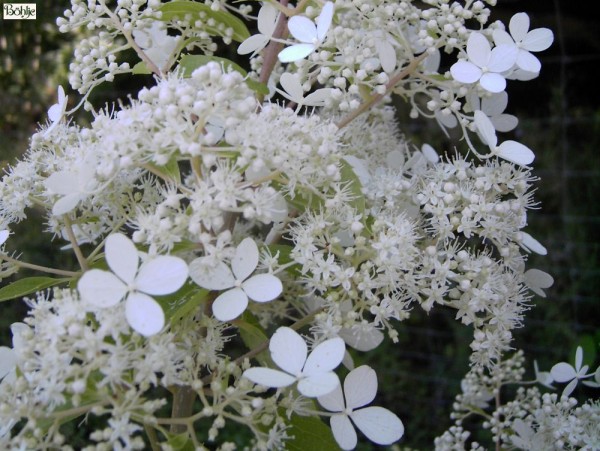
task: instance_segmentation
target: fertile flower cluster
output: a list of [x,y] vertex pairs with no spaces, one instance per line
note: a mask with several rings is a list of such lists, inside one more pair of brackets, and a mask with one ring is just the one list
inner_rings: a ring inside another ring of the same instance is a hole
[[[457,320],[473,329],[471,368],[456,406],[457,418],[474,406],[484,410],[504,382],[523,376],[516,358],[505,362],[514,329],[520,326],[534,293],[543,295],[553,278],[528,265],[528,252],[546,253],[545,248],[525,231],[528,210],[537,205],[532,197],[531,150],[513,140],[498,142],[497,132],[511,131],[517,118],[503,112],[507,106],[506,81],[532,79],[540,72],[540,62],[530,53],[548,48],[553,38],[549,29],[530,30],[526,14],[516,14],[506,31],[499,21],[486,26],[491,12],[483,2],[362,0],[260,4],[256,34],[251,36],[246,25],[254,8],[231,2],[118,0],[112,7],[102,0],[74,1],[57,22],[62,32],[86,28],[71,65],[69,82],[93,116],[85,128],[70,122],[65,89],[58,87],[58,102],[48,110],[49,123],[33,136],[29,151],[0,181],[0,278],[28,267],[54,276],[23,279],[0,290],[0,300],[26,297],[30,309],[25,322],[12,325],[13,348],[0,348],[0,448],[71,448],[60,427],[67,421],[96,417],[89,449],[178,449],[235,448],[229,440],[232,424],[248,429],[246,446],[256,449],[354,449],[361,434],[376,444],[389,445],[404,437],[404,423],[388,408],[369,405],[377,396],[376,370],[364,365],[354,368],[353,354],[375,350],[386,337],[394,341],[414,307],[455,309]],[[46,230],[75,257],[79,268],[46,268],[10,256],[10,226],[25,220],[34,206],[46,213]],[[444,128],[460,128],[469,152],[441,156],[428,144],[417,150],[400,132],[389,100],[392,93],[400,94],[411,104],[411,116],[433,117]],[[534,391],[518,394],[523,415],[511,403],[497,407],[489,423],[496,441],[519,447],[547,429],[536,411],[552,404],[563,416],[570,409],[551,397],[536,408]],[[117,107],[95,108],[85,100],[94,87],[124,73],[154,73],[154,82]],[[574,367],[560,363],[544,381],[569,382],[564,394],[569,395],[580,380],[592,377],[579,356]],[[250,57],[251,72],[216,53],[221,42]],[[592,438],[596,404],[577,412],[577,426]],[[468,438],[458,425],[437,441],[454,446]],[[441,68],[442,50],[453,64]]]

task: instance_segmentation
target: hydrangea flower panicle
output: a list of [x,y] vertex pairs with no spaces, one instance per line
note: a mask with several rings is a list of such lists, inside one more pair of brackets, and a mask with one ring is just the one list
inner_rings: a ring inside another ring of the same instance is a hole
[[364,407],[375,399],[377,391],[377,379],[375,371],[365,364],[351,371],[347,376],[344,382],[344,390],[339,386],[333,391],[327,395],[318,397],[318,403],[331,412],[340,412],[331,416],[330,425],[335,439],[343,450],[350,450],[355,448],[357,444],[357,435],[352,423],[370,440],[379,445],[389,445],[400,439],[404,433],[404,427],[402,421],[393,413],[387,409],[378,406]]
[[252,367],[243,372],[243,376],[257,384],[275,388],[287,387],[297,381],[298,391],[306,397],[317,397],[332,392],[339,384],[339,377],[332,371],[343,361],[345,350],[344,341],[338,337],[326,340],[315,347],[309,356],[306,343],[302,337],[292,329],[287,327],[279,327],[270,340],[269,349],[273,360],[283,371],[262,367]]
[[317,49],[323,42],[331,25],[334,11],[334,4],[331,2],[326,2],[320,14],[316,19],[316,23],[304,16],[293,16],[288,22],[288,28],[292,36],[301,42],[299,44],[295,44],[281,51],[278,56],[279,60],[284,63],[297,61],[303,59]]
[[78,289],[83,300],[97,307],[106,308],[116,305],[124,298],[126,303],[125,309],[127,321],[134,330],[144,336],[150,336],[156,334],[163,328],[165,321],[164,313],[157,301],[153,299],[150,295],[164,295],[173,293],[183,286],[188,276],[188,266],[182,259],[172,256],[160,256],[147,260],[140,266],[140,256],[133,242],[124,235],[118,233],[110,235],[107,239],[105,246],[106,260],[112,272],[96,269],[87,270],[78,282]]
[[215,263],[209,257],[200,257],[190,263],[190,276],[195,283],[208,290],[228,290],[218,296],[213,303],[212,307],[214,316],[221,321],[230,321],[241,315],[247,307],[249,298],[256,302],[262,303],[271,301],[278,297],[283,290],[282,282],[275,276],[271,274],[259,274],[249,277],[255,271],[259,261],[259,252],[255,241],[251,238],[245,238],[236,248],[235,253],[231,261],[231,270],[224,262]]

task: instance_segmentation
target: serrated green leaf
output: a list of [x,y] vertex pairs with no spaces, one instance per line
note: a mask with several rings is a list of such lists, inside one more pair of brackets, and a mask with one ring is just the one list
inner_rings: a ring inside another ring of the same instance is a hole
[[[188,1],[172,1],[161,6],[158,11],[162,13],[160,19],[164,21],[182,20],[189,15],[192,20],[192,24],[199,20],[203,23],[202,30],[212,35],[224,37],[229,37],[225,30],[229,28],[233,30],[232,39],[240,43],[251,36],[244,22],[232,14],[226,11],[214,11],[207,4]],[[206,23],[212,19],[215,25]]]
[[146,66],[145,62],[141,61],[134,65],[132,69],[132,74],[139,75],[151,74],[153,72]]
[[35,292],[40,291],[53,286],[69,282],[71,278],[64,278],[58,279],[47,277],[31,277],[18,280],[0,289],[0,302],[9,300],[25,296]]
[[[180,61],[179,66],[182,70],[183,77],[189,77],[194,70],[210,62],[216,62],[223,65],[225,71],[233,70],[239,73],[244,77],[247,77],[247,72],[240,66],[234,62],[226,58],[206,55],[183,55]],[[269,91],[268,87],[264,84],[248,78],[245,81],[249,88],[260,94],[267,95]]]
[[[249,350],[253,349],[262,344],[268,340],[266,333],[259,323],[255,316],[251,312],[245,311],[240,319],[238,319],[232,322],[239,329],[241,338]],[[269,367],[274,367],[275,365],[266,349],[255,357],[261,365]]]
[[304,451],[308,450],[315,451],[334,451],[340,449],[333,436],[331,429],[322,421],[318,418],[293,415],[289,423],[290,428],[286,430],[287,434],[294,437],[294,438],[286,442],[286,450],[291,451]]

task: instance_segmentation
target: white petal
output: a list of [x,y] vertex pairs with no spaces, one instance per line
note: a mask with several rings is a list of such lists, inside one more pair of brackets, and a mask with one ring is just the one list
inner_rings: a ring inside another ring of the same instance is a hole
[[58,200],[53,206],[52,210],[52,214],[56,216],[60,216],[67,213],[71,211],[75,208],[82,198],[80,193],[77,192],[66,195]]
[[368,439],[377,444],[382,445],[388,445],[393,443],[400,439],[404,433],[404,426],[400,419],[393,413],[387,409],[380,407],[368,407],[363,409],[358,410],[351,413],[350,417],[359,429]]
[[292,62],[300,60],[304,58],[314,51],[316,47],[314,44],[296,44],[282,50],[278,55],[279,60],[284,63],[288,62]]
[[257,21],[257,27],[260,32],[264,35],[270,37],[273,33],[275,29],[278,13],[278,11],[275,7],[268,3],[264,3],[260,10],[258,14]]
[[545,50],[550,47],[553,41],[553,34],[551,30],[546,28],[538,28],[530,31],[522,42],[522,46],[525,50],[536,52]]
[[490,117],[499,115],[504,112],[507,106],[508,102],[508,94],[503,91],[502,92],[493,94],[488,97],[484,97],[481,101],[481,110],[485,112]]
[[301,103],[304,95],[304,92],[300,83],[300,82],[296,76],[287,72],[282,74],[280,78],[280,83],[282,87],[289,95],[291,100],[297,103]]
[[22,335],[30,331],[31,330],[29,326],[23,323],[19,322],[14,322],[16,323],[12,323],[10,327],[12,335],[12,341],[13,349],[18,349],[22,348],[24,344]]
[[335,338],[329,339],[321,343],[314,348],[308,357],[302,371],[306,376],[314,375],[332,370],[339,366],[343,359],[345,350],[345,345],[343,340],[336,336]]
[[525,166],[530,164],[534,161],[535,157],[534,153],[529,148],[522,144],[511,140],[505,141],[496,148],[496,154],[500,157],[519,165]]
[[101,308],[113,306],[117,304],[125,295],[127,291],[126,285],[118,278],[110,272],[97,269],[86,271],[80,279],[77,286],[81,296],[84,301]]
[[14,370],[17,364],[17,356],[15,352],[11,349],[7,347],[2,346],[0,349],[0,381],[9,373]]
[[235,319],[243,313],[247,307],[248,303],[248,298],[244,291],[238,288],[233,288],[226,291],[216,298],[212,306],[212,310],[215,317],[216,318],[221,321],[229,321]]
[[280,279],[271,274],[258,274],[243,282],[242,288],[251,300],[258,302],[268,302],[278,297],[282,292],[283,288]]
[[497,46],[500,45],[505,44],[510,45],[514,45],[515,43],[513,39],[506,31],[496,29],[498,30],[494,30],[492,35],[493,37],[494,42]]
[[479,81],[481,87],[489,92],[494,93],[498,93],[502,91],[506,88],[506,79],[502,75],[495,73],[491,73],[489,72],[482,75]]
[[497,131],[502,132],[507,132],[512,130],[517,127],[518,123],[518,118],[512,115],[508,114],[501,114],[491,118],[492,123]]
[[330,96],[333,89],[331,88],[321,88],[306,96],[302,102],[304,105],[317,107],[320,106],[324,106],[326,101]]
[[304,16],[294,16],[288,20],[288,28],[292,36],[299,41],[306,43],[310,43],[317,38],[317,29],[315,23],[311,20]]
[[296,381],[296,378],[286,373],[274,369],[259,367],[253,367],[255,368],[250,368],[244,371],[243,376],[255,383],[263,386],[277,388],[289,386]]
[[372,368],[366,365],[363,365],[349,372],[344,382],[344,390],[346,403],[346,407],[352,409],[356,409],[364,406],[373,401],[376,395],[378,386],[376,373]]
[[296,332],[292,329],[287,327],[279,327],[271,338],[269,348],[272,359],[280,368],[293,375],[299,375],[306,361],[307,353],[307,345],[303,338]]
[[496,146],[497,142],[497,138],[494,127],[491,121],[484,112],[478,110],[474,112],[474,122],[476,126],[479,135],[483,142],[492,148]]
[[165,321],[164,313],[160,305],[152,298],[142,293],[135,292],[130,294],[126,301],[126,318],[131,327],[140,334],[147,337],[156,334],[164,327]]
[[562,396],[570,396],[576,387],[578,383],[578,379],[576,378],[572,380],[571,380],[567,386],[564,389],[562,393]]
[[541,288],[548,288],[552,286],[554,282],[554,280],[551,275],[550,275],[545,272],[538,269],[533,268],[528,270],[524,273],[525,280],[528,285],[532,285]]
[[522,237],[521,240],[521,244],[531,251],[540,255],[547,255],[547,251],[545,247],[529,234],[525,232],[521,232]]
[[581,346],[578,346],[576,352],[575,363],[575,367],[577,371],[581,370],[583,359],[583,350]]
[[240,281],[245,280],[257,267],[259,259],[258,247],[253,239],[248,237],[243,240],[236,248],[236,250],[231,262],[232,270],[236,279]]
[[233,287],[235,283],[235,279],[229,267],[222,262],[218,262],[218,264],[211,266],[206,258],[201,257],[192,261],[189,266],[189,271],[191,279],[199,286],[209,290],[222,290]]
[[342,450],[351,450],[355,448],[357,444],[357,434],[349,418],[345,415],[333,415],[330,419],[330,425],[335,439]]
[[0,230],[0,246],[5,243],[8,238],[10,234],[10,231],[8,230]]
[[257,51],[261,50],[267,45],[269,41],[268,37],[262,34],[258,34],[251,36],[245,40],[238,46],[237,51],[238,54],[243,55],[251,53]]
[[360,351],[365,352],[375,349],[384,340],[384,334],[379,330],[374,328],[363,330],[362,328],[350,329],[345,328],[341,330],[339,334],[349,346]]
[[331,392],[340,384],[338,376],[333,372],[326,372],[324,373],[320,373],[300,379],[298,383],[298,389],[300,393],[307,397],[313,398],[325,395]]
[[526,35],[529,30],[530,25],[530,21],[529,16],[525,13],[518,13],[513,15],[509,23],[509,30],[512,36],[516,42],[520,42]]
[[467,53],[470,61],[479,67],[487,66],[491,55],[491,47],[486,37],[482,33],[473,32],[469,37],[467,44]]
[[565,362],[561,362],[556,364],[552,367],[550,372],[552,377],[555,381],[560,383],[569,381],[577,376],[576,371],[571,365]]
[[113,272],[127,284],[133,283],[138,269],[139,259],[139,255],[137,249],[132,241],[123,234],[117,233],[111,235],[106,239],[105,246],[106,261]]
[[518,55],[516,62],[517,66],[524,71],[529,72],[535,73],[539,73],[541,69],[541,63],[538,58],[533,55],[527,51],[521,50]]
[[345,409],[345,405],[344,398],[341,386],[339,384],[333,391],[323,396],[319,396],[317,400],[321,406],[330,411],[335,412],[341,412]]
[[427,161],[433,164],[435,164],[439,161],[439,157],[437,153],[434,148],[430,145],[426,143],[421,146],[421,151],[423,155]]
[[79,192],[79,186],[76,174],[69,171],[60,171],[52,174],[44,181],[45,188],[56,194],[66,195]]
[[393,46],[386,40],[380,40],[375,43],[382,69],[386,72],[389,73],[393,72],[396,68],[397,58],[396,52]]
[[143,263],[135,279],[135,284],[138,290],[151,295],[164,295],[173,293],[183,286],[188,276],[188,267],[184,260],[180,258],[172,256],[160,256]]
[[472,63],[467,61],[459,61],[451,66],[450,71],[453,78],[458,81],[464,83],[473,83],[479,80],[482,74],[481,69]]
[[334,4],[328,0],[323,7],[321,12],[317,18],[317,25],[316,34],[319,42],[323,41],[331,25],[333,17],[334,9]]
[[513,67],[516,61],[519,50],[515,45],[501,44],[493,49],[491,55],[490,60],[488,65],[488,69],[493,72],[503,72],[508,70]]

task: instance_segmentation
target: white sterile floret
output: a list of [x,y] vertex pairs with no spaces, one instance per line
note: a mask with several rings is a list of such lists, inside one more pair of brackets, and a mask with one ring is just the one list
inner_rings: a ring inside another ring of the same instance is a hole
[[527,270],[524,274],[524,280],[527,287],[540,296],[545,298],[546,295],[543,289],[549,288],[553,285],[554,281],[552,276],[543,271],[534,268]]
[[221,321],[229,321],[235,319],[244,312],[248,305],[248,299],[262,303],[271,301],[279,296],[283,289],[281,281],[275,276],[271,274],[259,274],[249,277],[255,270],[258,265],[259,259],[258,247],[252,238],[245,238],[237,247],[231,262],[231,269],[223,262],[215,263],[210,257],[200,257],[190,263],[190,276],[194,282],[205,289],[214,290],[228,290],[217,297],[212,306],[214,316]]
[[55,202],[52,209],[52,213],[57,216],[65,214],[74,209],[80,201],[84,199],[98,190],[98,183],[95,177],[96,173],[96,166],[88,161],[84,161],[73,169],[60,171],[51,174],[44,182],[45,187],[53,194],[57,194],[62,196]]
[[243,376],[257,384],[275,388],[286,387],[297,381],[298,392],[307,397],[316,397],[326,395],[339,386],[339,377],[332,371],[342,362],[345,351],[344,341],[338,337],[326,340],[315,347],[309,356],[306,343],[302,337],[292,329],[287,327],[279,327],[271,338],[269,348],[272,360],[284,371],[261,367],[252,367],[243,372]]
[[529,52],[537,52],[545,50],[550,47],[553,41],[553,35],[552,31],[546,28],[540,28],[529,31],[530,23],[529,16],[525,13],[517,13],[511,19],[509,25],[510,34],[503,30],[497,29],[493,31],[493,38],[496,45],[507,45],[514,46],[517,50],[517,55],[516,64],[520,70],[532,73],[539,73],[541,68],[541,64],[537,57],[536,57]]
[[166,65],[177,47],[179,40],[177,37],[169,36],[159,21],[153,21],[151,27],[144,29],[135,29],[132,34],[137,45],[142,49],[146,55],[161,71],[167,69]]
[[324,106],[326,101],[330,96],[332,88],[322,88],[317,90],[305,97],[304,96],[304,92],[300,81],[296,75],[286,72],[280,76],[280,83],[284,91],[277,89],[279,93],[288,99],[296,103],[300,108],[302,105],[311,106]]
[[357,435],[352,423],[371,441],[380,445],[389,445],[400,439],[404,433],[404,427],[402,421],[393,413],[387,409],[375,406],[363,407],[374,400],[377,392],[377,377],[375,371],[366,364],[351,371],[347,376],[344,382],[344,390],[339,386],[333,391],[327,395],[318,397],[318,403],[331,412],[340,412],[331,416],[330,424],[334,437],[342,449],[347,450],[355,449],[357,443]]
[[45,134],[49,134],[58,124],[65,114],[68,100],[68,96],[65,95],[65,92],[62,86],[58,86],[58,102],[50,107],[48,110],[48,117],[51,123],[51,125],[46,129]]
[[480,110],[474,111],[475,124],[478,134],[484,143],[488,145],[492,154],[519,165],[527,165],[533,162],[535,156],[529,148],[522,144],[512,140],[505,141],[499,145],[494,126],[486,114]]
[[470,98],[469,102],[473,111],[480,110],[484,112],[490,119],[496,131],[505,132],[513,130],[518,124],[518,120],[515,116],[503,113],[508,103],[508,94],[504,91],[489,95],[481,98],[474,92]]
[[292,36],[301,42],[299,44],[295,44],[283,50],[279,53],[278,57],[281,62],[294,62],[303,59],[314,51],[322,44],[331,25],[334,11],[334,4],[331,2],[326,2],[320,14],[316,19],[316,23],[304,16],[293,16],[288,22],[288,28]]
[[518,52],[516,47],[504,44],[496,47],[492,50],[488,39],[481,33],[473,32],[469,37],[467,44],[467,51],[468,61],[461,60],[451,66],[450,71],[454,79],[462,83],[472,83],[479,82],[482,88],[493,93],[504,91],[507,82],[502,74],[512,68],[516,61]]
[[0,390],[3,383],[11,383],[15,381],[17,375],[16,370],[18,362],[19,349],[22,347],[21,333],[29,330],[29,326],[23,323],[18,322],[11,324],[10,328],[13,336],[12,343],[12,349],[4,346],[0,346]]
[[577,385],[579,380],[585,378],[593,376],[593,374],[586,374],[589,367],[588,365],[583,365],[583,350],[581,346],[578,346],[576,351],[575,362],[575,367],[565,362],[560,362],[552,367],[550,373],[554,381],[561,383],[569,382],[562,392],[562,396],[568,396],[573,392]]
[[278,18],[278,12],[275,7],[268,3],[264,3],[258,14],[257,25],[259,33],[248,38],[241,43],[237,49],[237,53],[242,55],[250,53],[255,54],[264,48],[269,42],[275,30]]
[[184,260],[173,256],[160,256],[149,259],[140,265],[140,256],[133,242],[124,235],[118,233],[108,236],[105,245],[106,261],[112,272],[95,269],[85,272],[78,283],[78,289],[83,300],[97,307],[104,308],[116,305],[125,297],[126,318],[131,327],[137,332],[145,336],[150,336],[156,334],[163,328],[165,321],[164,313],[160,304],[149,295],[166,295],[174,292],[183,286],[188,276],[188,267]]

